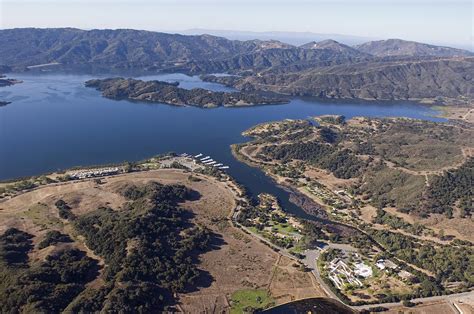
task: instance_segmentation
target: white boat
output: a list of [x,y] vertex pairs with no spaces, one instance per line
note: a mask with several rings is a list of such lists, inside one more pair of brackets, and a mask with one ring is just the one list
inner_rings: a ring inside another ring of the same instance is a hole
[[229,166],[221,166],[223,167],[219,167],[219,169],[229,169]]
[[214,167],[218,167],[224,165],[222,163],[218,163],[213,165]]
[[210,159],[203,162],[205,164],[209,164],[215,161],[212,160],[214,159]]
[[206,156],[206,157],[199,159],[202,161],[204,161],[210,159],[210,156]]
[[194,156],[194,158],[198,158],[204,155],[200,153],[200,154]]
[[217,162],[215,161],[213,161],[205,164],[209,165],[213,165]]

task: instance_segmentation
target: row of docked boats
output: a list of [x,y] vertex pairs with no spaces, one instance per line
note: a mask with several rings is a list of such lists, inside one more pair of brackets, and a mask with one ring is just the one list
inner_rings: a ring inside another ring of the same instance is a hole
[[215,167],[222,170],[229,169],[229,166],[223,164],[218,162],[211,158],[211,156],[205,156],[201,153],[194,155],[195,156],[185,153],[184,153],[179,156],[183,157],[192,158],[196,161],[201,163],[205,165]]

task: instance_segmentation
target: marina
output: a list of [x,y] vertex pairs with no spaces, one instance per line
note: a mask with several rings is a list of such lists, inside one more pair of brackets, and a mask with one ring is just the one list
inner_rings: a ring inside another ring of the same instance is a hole
[[186,153],[183,153],[178,156],[191,159],[195,162],[193,163],[198,163],[207,166],[211,166],[219,169],[222,170],[230,169],[230,166],[225,165],[213,159],[212,159],[210,155],[204,156],[206,157],[201,158],[204,154],[200,153],[196,155],[194,155]]

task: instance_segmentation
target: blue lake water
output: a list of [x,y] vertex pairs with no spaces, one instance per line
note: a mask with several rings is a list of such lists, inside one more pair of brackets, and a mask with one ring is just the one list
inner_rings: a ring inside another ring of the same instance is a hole
[[[169,151],[206,154],[218,161],[230,166],[229,173],[253,193],[267,192],[275,194],[290,211],[301,211],[288,203],[288,194],[275,185],[259,170],[242,164],[232,157],[230,144],[247,141],[240,133],[258,123],[289,118],[304,118],[324,114],[341,114],[349,118],[355,116],[399,116],[433,120],[441,120],[431,117],[435,112],[427,107],[409,103],[385,103],[345,101],[329,102],[316,99],[294,99],[287,105],[272,105],[242,108],[226,108],[206,109],[112,100],[101,97],[100,92],[83,86],[85,81],[100,76],[55,74],[34,75],[21,73],[8,76],[19,79],[24,83],[0,89],[0,100],[13,101],[8,105],[0,108],[0,180],[40,174],[70,167],[139,160]],[[191,77],[181,74],[167,74],[140,77],[144,79],[154,79],[180,82],[180,86],[186,88],[200,87],[227,92],[232,89],[218,84],[202,82],[198,77]]]

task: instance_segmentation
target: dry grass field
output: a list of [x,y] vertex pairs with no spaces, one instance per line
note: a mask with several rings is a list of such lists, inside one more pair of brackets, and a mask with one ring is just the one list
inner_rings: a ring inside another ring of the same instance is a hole
[[[100,185],[91,180],[79,181],[44,186],[0,202],[0,234],[12,226],[36,235],[35,239],[37,243],[48,230],[57,230],[70,235],[74,242],[68,245],[77,247],[88,252],[88,256],[101,260],[83,244],[82,239],[75,234],[67,221],[60,218],[54,203],[61,198],[69,204],[73,213],[80,215],[104,205],[119,210],[127,200],[117,192],[126,184],[143,184],[152,181],[168,184],[181,183],[200,193],[200,199],[186,202],[181,206],[192,211],[194,222],[208,227],[218,236],[213,249],[201,255],[198,268],[209,273],[211,280],[197,284],[200,288],[196,291],[178,296],[179,303],[177,308],[185,312],[227,312],[230,307],[230,295],[237,290],[246,289],[267,289],[277,304],[306,297],[325,296],[310,273],[306,273],[293,266],[293,261],[281,257],[268,247],[230,224],[229,216],[235,205],[234,194],[227,182],[219,182],[215,178],[197,174],[192,175],[200,181],[189,180],[190,173],[175,169],[162,169],[103,178]],[[56,247],[49,247],[42,250],[34,249],[30,257],[34,260],[44,259]],[[102,284],[99,278],[90,284],[97,286]]]

